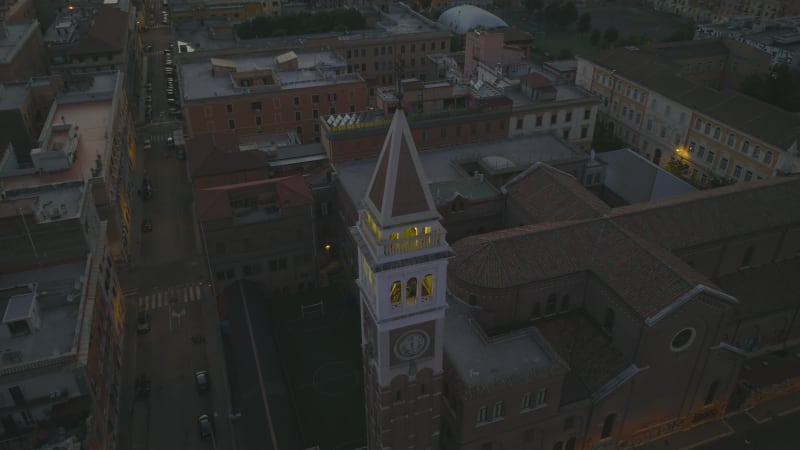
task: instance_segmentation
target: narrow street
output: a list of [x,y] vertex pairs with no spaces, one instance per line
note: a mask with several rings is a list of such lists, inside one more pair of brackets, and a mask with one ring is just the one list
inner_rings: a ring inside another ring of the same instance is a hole
[[[147,20],[148,29],[141,33],[143,47],[152,46],[152,50],[144,53],[147,77],[137,84],[142,88],[131,101],[138,102],[137,135],[139,161],[134,178],[134,229],[130,262],[119,274],[126,297],[128,311],[124,363],[125,367],[120,405],[121,415],[118,443],[120,450],[235,449],[230,418],[231,410],[215,299],[208,278],[208,269],[194,221],[191,186],[188,180],[186,163],[168,143],[168,138],[183,124],[167,113],[166,79],[163,69],[163,51],[172,41],[170,27],[160,25],[161,3],[154,2],[154,21]],[[212,419],[214,431],[209,439],[202,439],[197,419],[204,413]],[[151,382],[149,395],[135,395],[135,378],[144,376]],[[205,392],[198,389],[195,372],[207,370],[210,389]],[[141,312],[148,321],[149,331],[137,335],[137,317]],[[152,120],[145,120],[146,103],[152,104]],[[145,140],[150,140],[151,148],[144,150]],[[151,82],[151,93],[144,88]],[[151,195],[144,195],[148,184]]]

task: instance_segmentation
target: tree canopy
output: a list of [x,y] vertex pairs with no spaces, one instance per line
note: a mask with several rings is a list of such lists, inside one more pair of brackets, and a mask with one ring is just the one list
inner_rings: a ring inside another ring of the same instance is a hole
[[580,15],[577,26],[577,31],[582,34],[588,33],[591,29],[591,14],[587,12]]
[[367,28],[366,19],[355,9],[338,9],[337,10],[312,13],[306,12],[281,16],[260,16],[237,26],[237,34],[240,39],[248,39],[290,35],[314,34],[335,31],[353,31]]
[[578,20],[578,10],[574,3],[570,2],[564,3],[556,2],[552,2],[545,7],[544,12],[544,17],[550,22],[565,27],[573,23]]

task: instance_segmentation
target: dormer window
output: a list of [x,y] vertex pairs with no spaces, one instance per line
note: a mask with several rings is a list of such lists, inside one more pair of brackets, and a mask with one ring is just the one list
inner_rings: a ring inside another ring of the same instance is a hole
[[409,305],[415,305],[417,302],[417,278],[412,278],[407,281],[406,287],[406,303]]

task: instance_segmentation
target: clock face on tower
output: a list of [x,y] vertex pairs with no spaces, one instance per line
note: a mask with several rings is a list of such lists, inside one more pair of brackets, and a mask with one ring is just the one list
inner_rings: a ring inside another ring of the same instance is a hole
[[402,360],[411,360],[416,358],[425,353],[430,344],[430,337],[426,331],[418,329],[413,329],[404,333],[395,341],[394,348],[394,352],[396,357]]

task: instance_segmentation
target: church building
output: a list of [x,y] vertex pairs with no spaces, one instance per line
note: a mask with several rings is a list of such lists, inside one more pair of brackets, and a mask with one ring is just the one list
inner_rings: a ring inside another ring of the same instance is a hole
[[[448,243],[403,111],[396,111],[351,234],[357,245],[368,450],[534,450],[625,449],[723,416],[728,408],[738,407],[747,361],[800,345],[800,288],[794,276],[800,268],[800,179],[788,177],[734,185],[652,202],[611,208],[581,186],[572,175],[538,162],[503,185],[507,209],[506,228]],[[800,390],[800,374],[794,374],[781,388]]]

